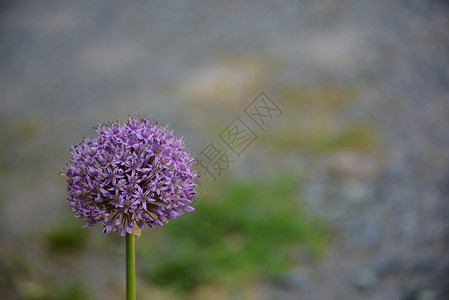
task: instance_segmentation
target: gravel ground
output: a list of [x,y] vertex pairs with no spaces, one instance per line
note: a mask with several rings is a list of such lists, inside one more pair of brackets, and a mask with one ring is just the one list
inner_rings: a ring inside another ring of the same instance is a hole
[[[356,119],[368,120],[376,125],[383,150],[382,158],[366,156],[351,152],[314,160],[306,181],[304,195],[312,211],[328,218],[337,229],[322,260],[302,264],[279,280],[268,279],[260,284],[260,292],[266,299],[353,299],[412,300],[448,299],[449,295],[448,217],[449,213],[449,30],[449,7],[445,1],[330,0],[312,1],[174,1],[3,1],[0,6],[0,114],[4,130],[1,179],[0,240],[15,247],[47,225],[51,225],[66,208],[59,198],[64,194],[62,182],[53,176],[68,158],[67,148],[83,135],[91,134],[90,125],[116,118],[124,119],[129,113],[153,114],[164,123],[168,122],[195,147],[207,141],[206,129],[196,129],[212,120],[207,107],[223,107],[223,102],[242,108],[254,91],[264,89],[275,94],[283,86],[357,83],[361,87],[356,100],[337,115],[341,122]],[[234,58],[234,62],[230,67],[222,57]],[[24,141],[14,139],[18,132],[25,136]],[[342,175],[334,176],[332,169],[340,170]]]

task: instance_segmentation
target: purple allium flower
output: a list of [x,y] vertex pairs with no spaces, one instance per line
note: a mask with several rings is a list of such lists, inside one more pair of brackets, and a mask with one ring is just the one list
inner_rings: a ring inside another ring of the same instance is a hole
[[199,173],[191,169],[194,159],[186,150],[186,144],[166,127],[161,127],[156,122],[134,116],[130,116],[128,120],[123,126],[118,122],[100,125],[96,129],[99,136],[95,139],[86,138],[78,145],[72,148],[73,157],[61,173],[67,178],[67,201],[76,217],[85,219],[84,228],[93,226],[99,222],[103,224],[105,234],[111,231],[118,232],[123,236],[126,232],[131,233],[136,226],[142,230],[146,223],[149,227],[162,226],[165,219],[174,219],[185,211],[190,212],[194,210],[190,205],[192,198],[196,196],[194,179],[199,177]]

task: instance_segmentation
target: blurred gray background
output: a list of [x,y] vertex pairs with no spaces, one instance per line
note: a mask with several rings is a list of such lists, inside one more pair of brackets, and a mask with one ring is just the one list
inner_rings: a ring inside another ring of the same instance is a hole
[[[449,6],[446,1],[355,0],[283,1],[83,1],[42,1],[0,0],[0,299],[123,299],[124,247],[119,238],[103,235],[100,228],[91,229],[86,244],[74,252],[48,250],[54,228],[75,221],[65,203],[64,179],[58,174],[70,157],[70,147],[86,136],[95,136],[93,127],[100,123],[126,119],[129,114],[149,115],[184,137],[192,153],[197,154],[225,128],[263,90],[285,111],[283,115],[270,121],[265,131],[258,131],[259,139],[240,156],[223,177],[251,180],[271,180],[281,169],[300,174],[301,183],[297,191],[309,214],[326,220],[331,230],[320,258],[300,258],[280,277],[254,276],[248,284],[237,288],[220,281],[200,284],[192,290],[178,294],[141,277],[137,285],[140,299],[339,299],[425,300],[449,298],[448,220],[449,216]],[[215,182],[203,186],[213,191]],[[209,201],[204,194],[199,201]]]

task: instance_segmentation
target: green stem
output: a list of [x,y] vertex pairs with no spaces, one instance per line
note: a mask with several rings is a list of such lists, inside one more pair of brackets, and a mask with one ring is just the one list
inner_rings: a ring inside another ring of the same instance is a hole
[[135,287],[135,240],[133,235],[126,233],[126,300],[136,300]]

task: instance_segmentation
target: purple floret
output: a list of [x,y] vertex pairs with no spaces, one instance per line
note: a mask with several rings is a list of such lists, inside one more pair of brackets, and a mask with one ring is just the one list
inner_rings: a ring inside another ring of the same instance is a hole
[[186,144],[166,127],[161,127],[154,121],[134,116],[130,116],[127,122],[123,126],[118,122],[100,125],[96,129],[99,136],[95,139],[86,138],[71,150],[73,155],[68,166],[63,169],[62,173],[67,179],[67,201],[76,217],[85,219],[84,227],[91,227],[99,222],[103,224],[105,234],[111,231],[118,232],[123,236],[126,232],[131,233],[134,225],[142,229],[146,224],[151,227],[162,226],[164,221],[175,218],[184,212],[190,212],[194,210],[190,205],[196,194],[195,189],[197,185],[192,181],[199,177],[199,173],[191,169],[194,159],[186,150]]

